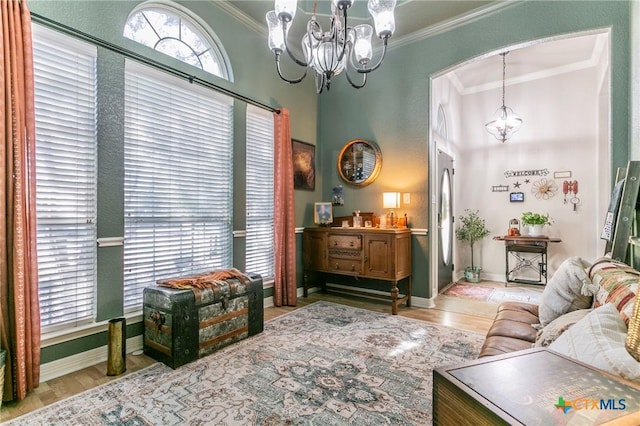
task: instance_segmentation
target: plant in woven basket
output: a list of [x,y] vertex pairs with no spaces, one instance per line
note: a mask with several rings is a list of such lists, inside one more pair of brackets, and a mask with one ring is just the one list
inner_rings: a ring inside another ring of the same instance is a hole
[[[480,217],[478,210],[465,209],[465,213],[459,217],[460,223],[459,227],[455,231],[456,238],[461,241],[469,243],[471,254],[471,267],[465,269],[465,274],[470,281],[479,281],[480,267],[476,267],[474,261],[474,246],[476,242],[488,236],[490,232],[487,228],[484,219]],[[474,278],[470,280],[470,274],[467,273],[469,270]]]

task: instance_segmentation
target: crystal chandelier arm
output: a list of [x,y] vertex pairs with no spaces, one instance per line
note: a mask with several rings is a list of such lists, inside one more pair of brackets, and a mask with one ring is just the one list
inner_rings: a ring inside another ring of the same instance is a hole
[[[290,58],[297,64],[301,66],[305,67],[309,66],[309,62],[305,62],[300,60],[294,56],[290,48],[289,47],[287,39],[288,39],[287,34],[287,22],[283,21],[282,22],[282,28],[285,48]],[[306,71],[305,74],[306,76]]]
[[363,79],[361,84],[358,84],[354,83],[350,76],[347,68],[345,68],[345,74],[349,83],[351,84],[351,86],[357,89],[359,89],[365,86],[367,79],[367,74],[363,74]]
[[[342,61],[347,50],[348,40],[349,36],[348,35],[350,30],[347,26],[347,11],[346,7],[343,11],[343,32],[345,40],[343,42],[343,46],[339,56],[338,55],[337,63]],[[339,39],[338,35],[339,35],[338,31],[332,28],[334,31],[335,51],[339,48]]]
[[292,84],[296,84],[300,82],[305,78],[307,74],[308,68],[305,68],[305,70],[302,76],[296,79],[289,79],[284,76],[281,71],[280,64],[280,53],[276,53],[275,56],[275,60],[276,64],[277,72],[280,78],[288,83]]
[[355,70],[359,73],[363,74],[367,74],[373,71],[374,71],[380,67],[386,55],[388,37],[384,37],[383,40],[383,50],[380,58],[376,65],[371,68],[358,68]]

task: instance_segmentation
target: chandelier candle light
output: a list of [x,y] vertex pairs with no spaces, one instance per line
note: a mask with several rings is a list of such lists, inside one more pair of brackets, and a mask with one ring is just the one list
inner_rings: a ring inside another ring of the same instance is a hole
[[[269,11],[266,15],[269,32],[268,44],[275,57],[277,72],[281,79],[292,84],[301,82],[306,76],[310,67],[315,72],[316,92],[321,93],[325,88],[329,91],[332,77],[339,74],[344,70],[348,81],[356,89],[362,88],[366,84],[367,74],[377,69],[382,63],[386,53],[388,40],[395,30],[394,10],[397,0],[368,0],[368,10],[373,18],[377,36],[383,41],[383,49],[377,64],[370,66],[373,55],[371,40],[373,29],[370,24],[361,24],[351,28],[347,24],[348,11],[355,0],[331,0],[330,30],[324,32],[316,17],[317,0],[314,1],[312,17],[307,24],[307,30],[301,41],[304,60],[298,59],[291,50],[287,41],[288,33],[296,12],[297,0],[275,0],[275,10]],[[300,78],[288,79],[283,75],[280,65],[280,56],[285,51],[296,64],[305,68],[304,74]],[[349,73],[349,69],[363,75],[361,82],[354,82]]]
[[385,227],[396,227],[398,218],[394,211],[396,209],[400,207],[400,192],[383,192],[383,209],[390,209],[389,214],[385,218]]
[[505,88],[506,66],[505,58],[508,52],[500,53],[503,59],[502,92],[502,106],[495,112],[493,120],[485,125],[487,131],[493,135],[497,139],[504,143],[506,141],[519,129],[523,123],[523,121],[518,115],[514,113],[512,109],[505,106]]

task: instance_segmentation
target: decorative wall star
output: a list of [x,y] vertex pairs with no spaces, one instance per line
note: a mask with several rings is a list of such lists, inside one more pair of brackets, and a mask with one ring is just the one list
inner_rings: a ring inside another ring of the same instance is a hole
[[514,188],[520,188],[521,184],[519,181],[517,181],[513,184]]

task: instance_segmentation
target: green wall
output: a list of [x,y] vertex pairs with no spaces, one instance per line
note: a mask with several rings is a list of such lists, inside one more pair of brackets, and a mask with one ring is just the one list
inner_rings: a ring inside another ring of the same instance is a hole
[[[312,222],[313,201],[330,200],[332,187],[341,182],[335,170],[337,154],[347,141],[357,138],[374,140],[383,152],[383,166],[377,181],[364,188],[345,187],[345,206],[335,208],[334,215],[348,215],[355,209],[382,213],[381,192],[392,190],[411,193],[411,204],[403,207],[412,228],[425,229],[429,227],[428,147],[429,87],[431,77],[440,71],[474,57],[520,42],[595,28],[612,27],[612,108],[613,126],[612,167],[625,165],[629,151],[629,29],[630,3],[625,1],[535,1],[517,2],[489,16],[406,46],[391,49],[382,67],[370,75],[367,86],[360,90],[350,88],[343,75],[334,79],[330,92],[316,96],[312,79],[293,87],[277,78],[272,56],[266,45],[266,37],[238,23],[210,1],[177,2],[204,19],[216,33],[225,48],[233,68],[234,82],[230,83],[203,73],[121,37],[122,29],[129,13],[139,1],[74,1],[30,0],[29,5],[32,12],[174,67],[273,106],[283,106],[291,110],[291,133],[293,138],[316,144],[316,191],[296,191],[296,227],[309,226]],[[99,49],[98,73],[108,78],[100,82],[99,111],[110,119],[101,122],[99,130],[99,168],[98,207],[99,237],[123,236],[123,57],[106,49]],[[98,279],[98,320],[104,320],[121,315],[122,297],[122,247],[99,248]],[[244,216],[242,197],[244,182],[241,171],[246,154],[244,148],[244,103],[236,102],[235,194],[234,227],[243,230]],[[429,238],[425,235],[413,235],[414,296],[429,297],[428,274]],[[43,363],[107,344],[106,336],[102,333],[43,349]],[[236,238],[234,250],[236,265],[243,265],[244,242]],[[128,325],[129,333],[140,334],[140,326]],[[302,274],[298,249],[298,275]]]
[[[202,18],[215,32],[226,51],[232,67],[233,83],[210,75],[122,37],[125,21],[139,1],[45,1],[33,0],[28,3],[32,13],[159,62],[273,107],[284,107],[290,110],[292,137],[315,144],[317,124],[317,98],[312,79],[294,87],[281,81],[276,74],[273,56],[267,46],[265,35],[251,30],[237,22],[212,2],[206,1],[177,2],[182,6]],[[98,238],[124,236],[124,118],[124,55],[102,46],[98,51],[97,71],[99,76],[98,97],[99,124],[98,132]],[[123,281],[122,246],[98,248],[97,320],[102,321],[123,315]],[[244,169],[246,158],[252,155],[245,150],[245,121],[246,103],[236,100],[234,107],[234,230],[245,230],[244,192],[245,186]],[[41,361],[47,362],[106,345],[106,331],[44,348]],[[322,187],[320,179],[316,191],[304,191],[296,208],[297,226],[303,226],[307,202],[318,198]],[[234,238],[234,266],[242,269],[244,265],[244,238]],[[128,338],[142,333],[141,324],[129,324]]]
[[[322,173],[325,183],[323,194],[325,201],[330,199],[332,185],[339,183],[335,161],[341,147],[350,139],[361,138],[376,141],[382,150],[383,164],[379,177],[374,183],[364,188],[345,187],[345,206],[337,208],[337,215],[348,214],[355,209],[382,213],[381,193],[392,190],[411,193],[411,205],[402,207],[401,212],[407,212],[412,228],[429,228],[428,142],[430,95],[430,79],[441,71],[473,58],[517,43],[597,28],[611,28],[612,128],[612,167],[626,165],[629,153],[629,98],[630,70],[629,61],[630,3],[623,1],[519,1],[486,17],[418,42],[390,50],[382,67],[370,75],[366,86],[359,90],[351,89],[343,76],[336,77],[330,92],[320,96],[318,141],[323,157]],[[414,236],[413,254],[414,296],[431,297],[428,283],[429,239],[423,236]]]

